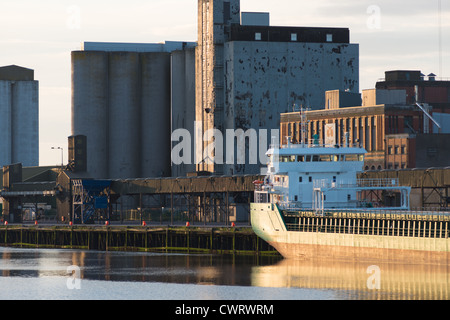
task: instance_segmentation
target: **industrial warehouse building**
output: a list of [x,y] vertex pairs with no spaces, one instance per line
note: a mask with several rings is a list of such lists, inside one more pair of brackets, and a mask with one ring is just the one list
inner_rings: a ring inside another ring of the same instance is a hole
[[21,163],[25,166],[31,167],[39,165],[39,82],[34,79],[34,70],[25,68],[18,66],[12,65],[10,66],[0,67],[0,111],[2,115],[0,118],[0,130],[1,134],[0,145],[0,166],[9,165],[13,163]]
[[[240,0],[198,0],[198,43],[132,44],[86,43],[83,50],[72,52],[73,91],[72,110],[72,134],[87,136],[87,176],[108,179],[172,176],[185,176],[192,172],[208,172],[218,175],[257,174],[265,163],[241,164],[236,160],[238,149],[233,150],[232,161],[216,161],[216,155],[230,156],[219,150],[208,148],[215,138],[210,132],[216,129],[225,136],[226,130],[264,130],[258,141],[258,154],[264,154],[274,130],[279,130],[280,113],[291,111],[294,104],[321,108],[324,91],[338,89],[357,93],[359,89],[359,45],[349,43],[349,30],[344,28],[271,27],[269,13],[240,13]],[[171,166],[171,150],[176,141],[171,141],[171,133],[178,129],[186,129],[194,139],[197,127],[204,142],[192,139],[191,161]]]

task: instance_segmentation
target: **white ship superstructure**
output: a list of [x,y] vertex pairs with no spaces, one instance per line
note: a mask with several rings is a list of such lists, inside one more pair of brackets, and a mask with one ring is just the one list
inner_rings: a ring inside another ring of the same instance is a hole
[[395,209],[409,210],[409,201],[410,187],[400,187],[397,179],[371,180],[358,179],[358,174],[362,172],[366,150],[357,145],[351,145],[347,142],[343,145],[326,145],[320,144],[314,141],[308,144],[289,144],[285,146],[272,145],[267,153],[269,160],[266,179],[256,184],[255,203],[277,203],[282,209],[305,208],[317,210],[347,208],[375,207],[379,208],[384,206],[378,202],[374,203],[363,199],[363,195],[371,191],[385,191],[396,192],[400,197],[400,205]]
[[445,212],[411,212],[409,206],[410,187],[400,186],[398,179],[367,180],[358,178],[362,170],[366,151],[358,145],[325,145],[318,143],[317,139],[308,144],[289,144],[285,146],[272,145],[268,152],[269,162],[266,175],[263,181],[255,181],[255,201],[251,205],[251,219],[252,227],[256,234],[270,244],[286,258],[355,260],[396,261],[444,264],[448,264],[450,260],[450,214]]

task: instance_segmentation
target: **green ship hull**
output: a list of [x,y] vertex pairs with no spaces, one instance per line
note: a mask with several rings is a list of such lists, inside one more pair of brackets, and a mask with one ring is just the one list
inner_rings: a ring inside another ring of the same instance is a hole
[[421,215],[388,213],[338,212],[326,212],[320,216],[311,211],[292,210],[288,211],[281,211],[276,204],[266,203],[251,203],[251,221],[253,230],[257,235],[275,248],[280,254],[289,259],[324,259],[387,262],[394,261],[400,261],[408,263],[448,264],[450,258],[449,219],[448,215],[425,216]]

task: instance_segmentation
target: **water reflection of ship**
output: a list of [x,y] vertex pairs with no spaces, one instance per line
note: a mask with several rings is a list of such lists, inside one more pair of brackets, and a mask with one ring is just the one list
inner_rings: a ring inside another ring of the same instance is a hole
[[[337,294],[344,299],[360,299],[405,300],[409,299],[416,300],[446,300],[450,298],[450,267],[446,265],[416,264],[401,264],[387,263],[372,265],[362,262],[324,261],[285,259],[272,266],[254,267],[252,274],[252,285],[263,287],[294,288],[329,290],[338,290]],[[375,269],[378,273],[380,287],[371,286],[375,277]]]

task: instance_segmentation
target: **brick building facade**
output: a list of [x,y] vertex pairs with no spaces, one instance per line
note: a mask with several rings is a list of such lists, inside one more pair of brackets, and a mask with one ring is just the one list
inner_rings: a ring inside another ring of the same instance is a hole
[[[424,80],[420,71],[395,71],[386,73],[386,80],[377,84],[377,89],[363,90],[360,106],[355,106],[355,95],[347,92],[337,91],[330,91],[325,93],[325,108],[321,110],[306,111],[307,127],[305,139],[309,141],[315,138],[320,143],[326,143],[331,136],[336,144],[343,144],[348,134],[348,143],[361,145],[368,151],[365,164],[365,170],[396,169],[421,167],[428,166],[450,166],[450,158],[445,159],[445,141],[448,141],[448,135],[438,134],[432,122],[416,104],[416,91],[419,100],[431,115],[436,112],[450,113],[450,81]],[[292,143],[298,143],[302,141],[301,112],[282,113],[280,120],[280,132],[281,144],[287,144],[289,138]],[[432,150],[424,151],[429,140],[440,141]],[[424,152],[430,154],[430,157],[423,157]],[[441,92],[437,97],[432,92]],[[418,156],[419,149],[422,156]]]

